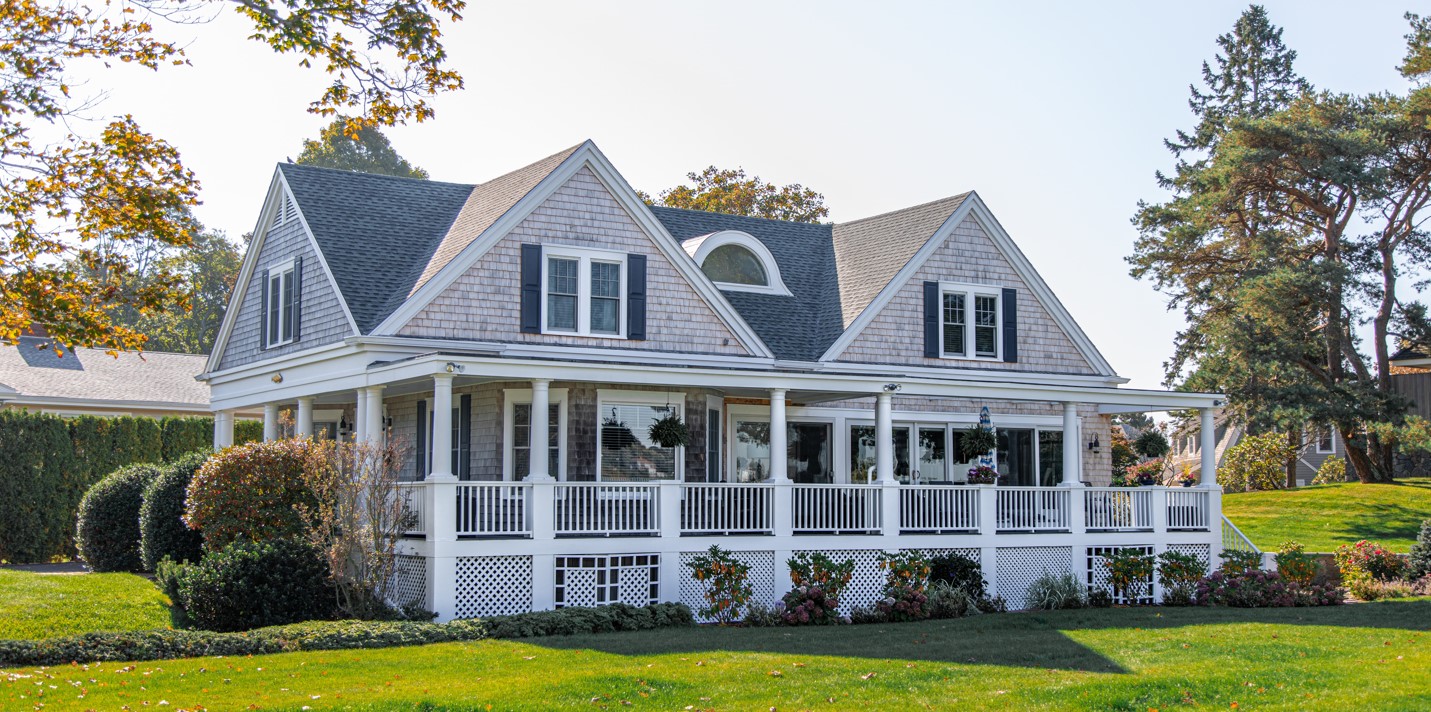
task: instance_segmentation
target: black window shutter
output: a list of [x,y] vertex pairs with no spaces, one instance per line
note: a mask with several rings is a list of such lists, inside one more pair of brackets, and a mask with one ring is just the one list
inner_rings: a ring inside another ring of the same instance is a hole
[[627,265],[627,317],[628,321],[627,338],[634,340],[646,340],[646,293],[647,259],[644,254],[628,254]]
[[460,396],[459,436],[458,440],[459,448],[459,455],[455,470],[459,477],[464,480],[470,479],[471,427],[471,394],[464,394]]
[[1002,291],[1003,342],[1003,362],[1014,363],[1018,361],[1018,340],[1017,311],[1018,293],[1016,289],[1006,288]]
[[265,269],[260,275],[260,300],[261,304],[260,308],[261,312],[260,321],[260,342],[261,348],[265,348],[270,344],[269,329],[269,272]]
[[426,477],[430,460],[428,451],[427,414],[427,400],[418,400],[417,405],[416,424],[416,473],[417,480]]
[[301,335],[301,311],[303,279],[303,257],[299,256],[295,258],[292,276],[292,289],[291,308],[289,316],[292,326],[292,339],[297,342]]
[[523,244],[521,251],[521,292],[520,299],[521,333],[541,333],[542,296],[541,291],[542,257],[542,246],[538,244]]
[[923,285],[924,313],[924,355],[929,358],[939,358],[941,355],[940,324],[941,293],[938,281],[925,281]]

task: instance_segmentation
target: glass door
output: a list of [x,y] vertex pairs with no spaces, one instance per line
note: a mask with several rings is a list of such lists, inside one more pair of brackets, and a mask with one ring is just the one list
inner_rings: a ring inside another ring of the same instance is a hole
[[831,461],[832,446],[831,425],[827,423],[797,423],[788,423],[788,475],[795,483],[833,483],[833,473]]

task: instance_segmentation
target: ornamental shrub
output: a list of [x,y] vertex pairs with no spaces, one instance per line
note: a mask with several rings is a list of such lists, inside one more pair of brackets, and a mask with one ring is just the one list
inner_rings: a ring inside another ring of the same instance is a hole
[[214,551],[238,540],[260,541],[301,537],[306,529],[300,511],[312,511],[316,503],[304,480],[304,469],[308,461],[312,441],[305,439],[285,439],[234,446],[210,457],[194,475],[187,491],[185,522],[190,528],[202,531],[206,551]]
[[145,489],[162,472],[158,466],[145,464],[123,467],[96,484],[87,491],[79,506],[76,527],[76,544],[79,555],[92,570],[99,572],[135,572],[145,570],[139,552],[140,544],[139,515]]
[[1315,558],[1305,553],[1303,546],[1295,541],[1288,541],[1280,545],[1279,550],[1275,557],[1278,572],[1285,580],[1303,586],[1311,584],[1319,569]]
[[926,590],[930,574],[929,562],[918,551],[906,550],[895,553],[883,552],[879,553],[879,567],[886,572],[886,580],[880,598],[876,603],[876,609],[892,622],[920,620],[928,617]]
[[154,571],[161,560],[167,557],[177,561],[197,562],[202,554],[202,538],[199,532],[188,528],[183,519],[187,489],[194,474],[205,461],[207,456],[205,452],[194,452],[163,468],[144,491],[139,513],[140,539],[140,557],[145,570]]
[[1138,605],[1148,594],[1154,571],[1154,557],[1137,548],[1119,548],[1101,556],[1102,562],[1107,571],[1112,594],[1115,599],[1120,598],[1129,605]]
[[837,601],[853,576],[854,562],[848,559],[838,563],[821,552],[800,552],[787,561],[792,584],[797,587],[805,586],[821,588],[826,597]]
[[317,551],[309,545],[286,540],[260,542],[236,541],[216,551],[211,550],[195,565],[166,565],[159,585],[178,595],[170,597],[198,628],[217,631],[236,631],[303,621],[332,619],[336,611],[336,597],[329,583],[327,566]]
[[1313,585],[1301,586],[1283,579],[1277,574],[1269,571],[1254,570],[1230,575],[1220,571],[1212,574],[1199,584],[1197,594],[1197,604],[1208,606],[1251,607],[1280,607],[1337,605],[1343,602],[1339,588],[1328,585]]
[[959,618],[983,613],[978,600],[971,597],[965,589],[956,587],[946,581],[935,581],[930,584],[927,590],[927,605],[929,617],[935,619],[946,619]]
[[158,424],[161,432],[162,456],[166,462],[175,462],[187,454],[200,451],[207,453],[212,451],[214,433],[213,418],[172,416],[159,419]]
[[1055,574],[1045,571],[1029,587],[1026,594],[1026,604],[1029,608],[1043,610],[1077,609],[1088,606],[1086,588],[1072,573]]
[[1431,575],[1431,518],[1422,522],[1416,543],[1410,548],[1406,563],[1406,573],[1409,578],[1417,579]]
[[1335,559],[1342,576],[1343,580],[1365,577],[1376,580],[1384,581],[1398,578],[1405,567],[1404,562],[1395,554],[1375,543],[1362,540],[1352,545],[1342,545],[1335,551]]
[[66,421],[58,417],[13,410],[0,411],[0,561],[12,563],[42,562],[73,552],[76,507],[85,491],[94,481],[87,471],[81,472],[73,456]]
[[777,608],[782,622],[787,625],[827,625],[848,622],[838,612],[838,601],[819,586],[810,586],[800,585],[783,595],[781,603]]
[[1282,489],[1286,482],[1286,466],[1296,455],[1296,450],[1288,444],[1286,434],[1270,432],[1265,434],[1244,436],[1238,443],[1227,449],[1218,470],[1218,483],[1230,492]]
[[1207,573],[1207,567],[1194,555],[1173,551],[1166,551],[1157,556],[1156,569],[1159,583],[1163,589],[1163,604],[1168,605],[1190,605],[1194,599],[1197,584]]
[[957,554],[945,554],[931,558],[929,579],[931,583],[944,582],[955,588],[963,590],[975,601],[987,598],[987,585],[982,574],[981,564],[973,559]]
[[1341,458],[1333,456],[1325,459],[1319,467],[1315,476],[1309,484],[1316,485],[1346,482],[1347,478],[1346,462]]
[[1224,549],[1221,555],[1221,563],[1219,570],[1226,574],[1238,574],[1261,569],[1263,557],[1259,552],[1240,550]]
[[687,564],[696,580],[705,585],[703,595],[707,603],[699,612],[703,618],[714,620],[724,625],[741,619],[742,613],[753,597],[753,590],[749,580],[749,566],[740,561],[730,552],[713,544],[708,551],[695,557]]

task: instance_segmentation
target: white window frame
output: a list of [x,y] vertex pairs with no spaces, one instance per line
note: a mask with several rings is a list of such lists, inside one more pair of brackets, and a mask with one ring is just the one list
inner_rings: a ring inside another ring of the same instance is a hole
[[703,270],[704,260],[717,248],[729,245],[737,245],[752,253],[761,264],[766,274],[767,284],[758,285],[712,281],[722,291],[738,291],[791,296],[791,293],[782,280],[778,266],[772,254],[766,246],[755,237],[745,232],[734,230],[724,230],[710,234],[685,240],[682,245],[685,250]]
[[[627,261],[627,253],[610,250],[571,247],[558,245],[545,245],[542,252],[541,275],[541,334],[547,334],[625,340],[628,329],[628,287],[629,271]],[[569,259],[578,261],[577,321],[575,330],[555,329],[550,326],[548,311],[548,276],[551,259]],[[620,265],[621,276],[619,294],[618,329],[616,333],[595,332],[591,330],[591,262],[616,263]]]
[[[515,457],[514,452],[514,406],[518,404],[530,405],[532,401],[532,389],[503,389],[503,435],[502,476],[504,481],[514,481],[526,476],[526,472],[519,475],[514,472]],[[558,470],[548,474],[563,482],[567,479],[567,458],[568,388],[551,388],[549,392],[549,405],[558,405]]]
[[[1334,430],[1328,426],[1318,426],[1314,432],[1315,443],[1314,441],[1315,450],[1317,454],[1336,454],[1337,450],[1336,445],[1336,434]],[[1322,444],[1323,439],[1321,435],[1325,432],[1327,435],[1327,439],[1330,443],[1330,449],[1323,449]]]
[[[706,449],[705,456],[705,472],[706,482],[724,482],[728,481],[725,473],[726,437],[728,431],[725,425],[725,400],[721,397],[707,395],[706,400],[706,425],[707,431],[704,435],[703,444]],[[712,463],[711,436],[712,420],[709,415],[715,411],[714,426],[717,430],[717,438],[714,464]]]
[[[643,391],[597,389],[596,436],[595,481],[602,481],[602,471],[601,420],[607,404],[626,405],[643,405],[672,406],[685,423],[689,424],[689,416],[686,411],[685,392]],[[652,480],[656,482],[668,481],[677,482],[685,482],[685,446],[674,447],[675,472],[670,480]]]
[[[940,312],[939,333],[940,354],[942,359],[974,361],[1003,361],[1003,286],[994,285],[958,283],[940,281],[939,308]],[[962,294],[965,299],[965,313],[964,354],[951,353],[944,350],[944,333],[943,302],[945,294]],[[994,343],[994,354],[976,354],[975,319],[975,297],[993,297],[995,306]]]
[[[268,310],[262,316],[267,335],[267,342],[262,345],[264,349],[274,348],[293,343],[295,339],[291,336],[286,339],[281,337],[291,317],[291,303],[284,304],[285,284],[292,282],[295,265],[295,260],[291,259],[267,269],[267,278],[262,286],[265,295],[268,295]],[[271,312],[276,307],[278,311],[278,322],[276,327],[269,329]],[[278,299],[276,301],[272,298],[271,287],[276,280],[279,284]]]

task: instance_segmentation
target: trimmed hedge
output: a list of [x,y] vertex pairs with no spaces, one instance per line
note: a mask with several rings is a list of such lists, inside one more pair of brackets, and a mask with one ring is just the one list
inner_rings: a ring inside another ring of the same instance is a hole
[[160,561],[166,557],[178,562],[198,562],[202,555],[202,535],[197,531],[188,528],[182,520],[188,486],[194,474],[206,460],[206,452],[191,452],[164,468],[145,490],[139,514],[140,539],[140,558],[145,570],[153,571]]
[[162,472],[157,465],[137,464],[119,469],[89,489],[80,503],[76,528],[76,546],[80,556],[91,569],[97,572],[136,572],[144,570],[140,557],[140,510],[145,490]]
[[0,640],[0,667],[77,664],[114,661],[144,661],[192,657],[250,655],[289,652],[381,648],[534,635],[582,634],[694,625],[691,611],[682,604],[656,604],[640,608],[619,604],[598,608],[571,608],[498,617],[487,620],[458,620],[447,623],[399,621],[351,621],[309,622],[234,633],[176,630],[162,630],[120,633],[95,633],[36,641]]
[[335,593],[328,581],[328,567],[319,552],[310,545],[286,540],[259,542],[237,541],[217,551],[209,551],[197,564],[185,565],[161,562],[156,575],[162,588],[198,628],[215,631],[237,631],[306,621],[331,619],[337,616]]
[[[141,462],[171,461],[187,452],[210,449],[212,441],[212,418],[170,417],[157,421],[148,418],[83,416],[67,419],[52,415],[14,410],[0,411],[0,563],[39,563],[75,555],[75,528],[77,508],[87,489],[120,467]],[[262,422],[242,421],[236,424],[235,443],[243,443],[262,439]]]

